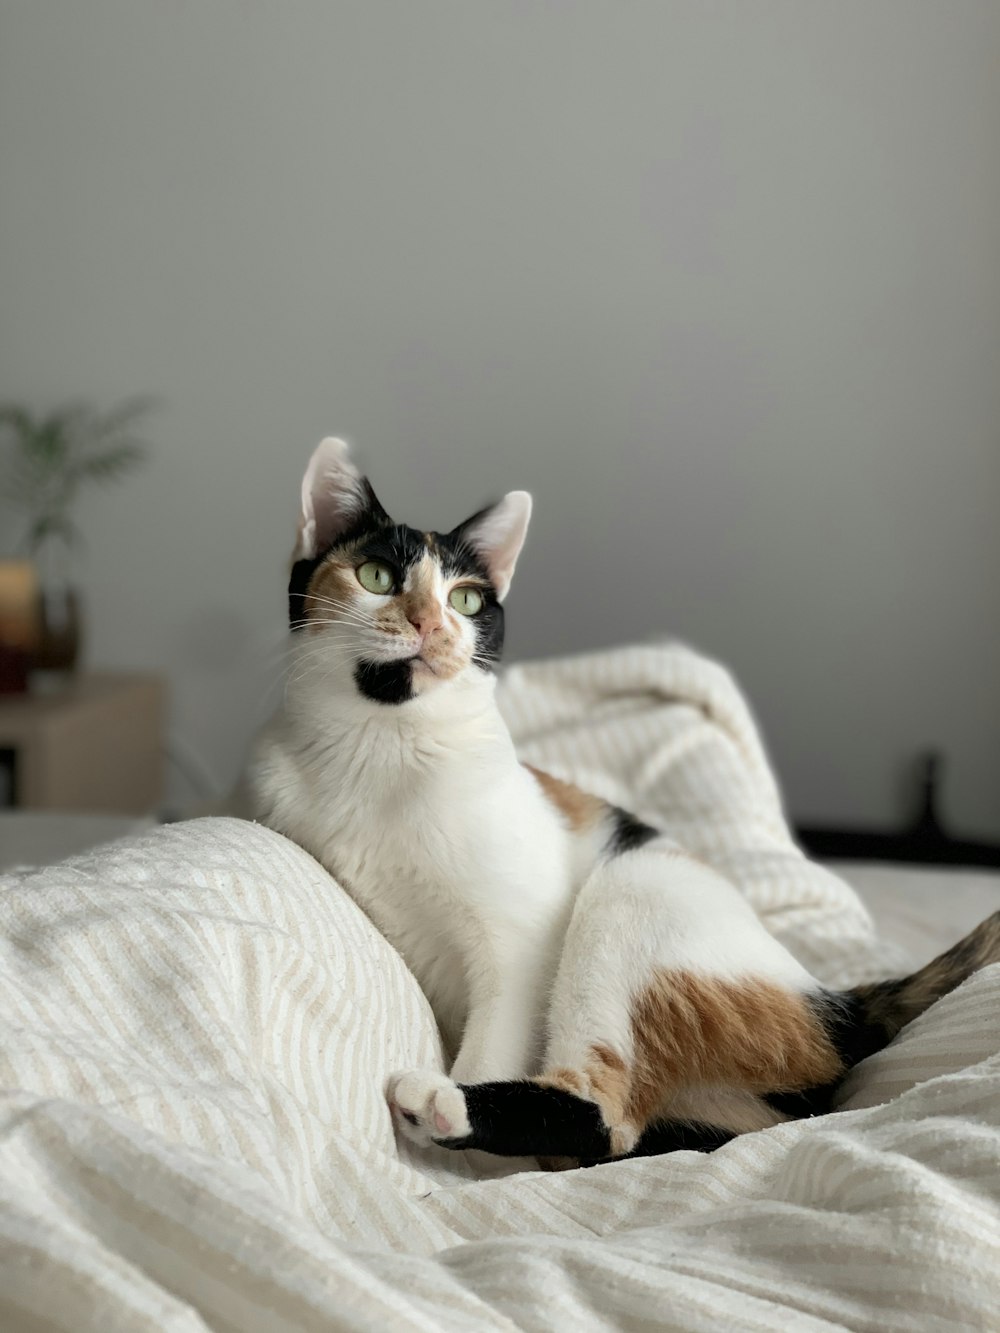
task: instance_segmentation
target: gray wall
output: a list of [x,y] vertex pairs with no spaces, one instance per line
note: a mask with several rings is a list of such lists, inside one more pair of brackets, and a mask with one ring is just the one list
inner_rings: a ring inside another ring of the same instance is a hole
[[795,813],[811,819],[887,821],[901,813],[905,759],[927,742],[951,753],[950,812],[971,831],[1000,833],[1000,522],[1000,5],[990,0],[778,0],[678,3],[270,0],[90,0],[85,4],[0,3],[0,392],[44,403],[79,392],[103,401],[148,388],[163,398],[149,471],[86,506],[92,662],[166,669],[173,684],[176,734],[228,780],[265,698],[282,640],[283,582],[300,471],[313,442],[329,431],[358,440],[387,506],[419,525],[448,527],[488,497],[514,485],[536,492],[536,525],[509,604],[513,656],[561,652],[669,631],[732,663],[761,717]]

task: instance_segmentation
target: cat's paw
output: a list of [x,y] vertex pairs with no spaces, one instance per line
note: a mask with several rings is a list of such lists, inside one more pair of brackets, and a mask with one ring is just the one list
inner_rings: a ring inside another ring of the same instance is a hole
[[461,1088],[444,1074],[436,1071],[408,1071],[391,1076],[386,1087],[386,1095],[394,1122],[405,1137],[420,1145],[466,1137],[471,1131],[466,1109],[465,1095]]

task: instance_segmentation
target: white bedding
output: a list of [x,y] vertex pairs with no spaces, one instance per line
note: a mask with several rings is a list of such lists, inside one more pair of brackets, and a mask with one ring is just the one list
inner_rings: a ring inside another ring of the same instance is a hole
[[920,965],[949,946],[1000,907],[1000,872],[974,868],[854,862],[835,863],[831,868],[855,888],[869,909],[880,935],[899,945]]
[[[391,1070],[440,1060],[439,1041],[425,1001],[399,958],[315,861],[280,837],[254,825],[214,818],[171,826],[52,867],[0,879],[0,1330],[573,1329],[998,1329],[1000,1310],[1000,968],[990,968],[944,1000],[853,1076],[849,1111],[744,1137],[710,1156],[683,1153],[562,1174],[482,1172],[481,1163],[395,1144],[381,1086]],[[786,832],[776,789],[746,707],[725,672],[684,649],[668,645],[514,669],[504,681],[504,706],[525,756],[637,808],[736,879],[774,931],[827,981],[851,982],[895,971],[902,960],[879,942],[870,919],[844,881],[801,858]]]

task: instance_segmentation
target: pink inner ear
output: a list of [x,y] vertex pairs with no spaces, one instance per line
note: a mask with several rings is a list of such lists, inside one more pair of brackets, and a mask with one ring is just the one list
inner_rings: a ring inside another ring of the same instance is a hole
[[496,505],[484,513],[466,533],[467,538],[486,564],[499,599],[503,600],[509,588],[517,560],[525,540],[532,507],[531,497],[527,492],[515,491],[509,493]]
[[298,541],[294,559],[311,559],[332,544],[364,510],[367,499],[361,475],[350,458],[348,445],[341,439],[326,437],[315,449],[303,477]]

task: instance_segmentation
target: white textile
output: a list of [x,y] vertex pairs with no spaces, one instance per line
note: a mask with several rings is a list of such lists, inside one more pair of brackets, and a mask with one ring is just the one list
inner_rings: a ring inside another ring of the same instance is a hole
[[[156,830],[59,865],[0,879],[0,1328],[7,1330],[318,1330],[639,1329],[927,1330],[1000,1329],[1000,968],[989,968],[934,1007],[853,1077],[852,1110],[743,1137],[711,1155],[681,1153],[554,1175],[533,1171],[480,1179],[462,1154],[423,1153],[395,1142],[381,1087],[392,1070],[438,1062],[441,1046],[426,1002],[400,959],[322,868],[278,834],[233,819],[205,819]],[[776,934],[825,980],[854,983],[895,969],[853,892],[831,873],[808,863],[790,841],[772,776],[746,707],[726,672],[681,647],[652,646],[519,667],[505,677],[501,700],[524,756],[637,810],[734,878]]]

